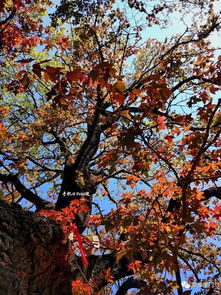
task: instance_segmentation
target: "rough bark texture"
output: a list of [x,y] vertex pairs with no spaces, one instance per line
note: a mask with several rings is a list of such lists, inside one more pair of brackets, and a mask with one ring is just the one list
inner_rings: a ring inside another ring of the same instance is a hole
[[45,218],[33,213],[25,211],[16,206],[10,205],[0,201],[0,295],[71,295],[71,271],[68,262],[65,258],[65,254],[67,247],[64,243],[61,230],[57,224]]

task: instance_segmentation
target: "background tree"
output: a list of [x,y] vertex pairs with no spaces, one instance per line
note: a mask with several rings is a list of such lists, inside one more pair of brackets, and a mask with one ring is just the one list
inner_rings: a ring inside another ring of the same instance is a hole
[[[115,3],[111,1],[62,1],[55,11],[51,13],[52,2],[38,0],[33,3],[26,1],[4,1],[0,10],[1,48],[1,101],[0,150],[1,209],[0,213],[1,227],[0,294],[111,294],[117,289],[116,294],[124,294],[132,288],[140,289],[139,294],[189,294],[182,282],[183,278],[191,284],[198,283],[202,287],[199,294],[218,294],[220,286],[219,246],[217,241],[220,235],[219,226],[221,189],[217,180],[221,177],[220,144],[220,58],[218,50],[211,45],[208,38],[220,27],[219,15],[213,10],[213,1],[200,2],[180,1],[155,3],[132,1]],[[169,17],[180,10],[191,17],[191,8],[194,13],[194,21],[181,33],[161,41],[147,37],[146,27],[157,25],[164,27],[169,25]],[[52,23],[48,24],[50,11]]]

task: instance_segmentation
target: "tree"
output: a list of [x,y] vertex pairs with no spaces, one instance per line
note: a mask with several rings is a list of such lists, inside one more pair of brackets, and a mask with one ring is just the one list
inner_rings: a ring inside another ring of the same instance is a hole
[[[200,288],[199,294],[218,294],[220,285],[219,244],[220,229],[218,224],[221,213],[221,188],[218,182],[221,175],[220,124],[220,69],[221,57],[209,41],[209,36],[220,29],[219,15],[213,10],[213,1],[182,1],[153,3],[152,9],[145,1],[121,1],[119,7],[112,1],[62,1],[50,16],[52,23],[48,24],[51,2],[46,0],[3,1],[0,12],[1,52],[0,64],[2,68],[0,84],[1,94],[0,156],[1,206],[0,215],[1,227],[0,294],[114,294],[124,294],[131,289],[139,289],[138,294],[189,294],[196,282]],[[205,22],[190,22],[184,33],[175,35],[162,41],[145,37],[147,26],[168,26],[169,17],[175,12],[179,15],[179,10],[185,15],[206,17]],[[127,7],[128,18],[122,8]],[[185,279],[189,285],[181,283]],[[185,291],[186,286],[191,290]]]

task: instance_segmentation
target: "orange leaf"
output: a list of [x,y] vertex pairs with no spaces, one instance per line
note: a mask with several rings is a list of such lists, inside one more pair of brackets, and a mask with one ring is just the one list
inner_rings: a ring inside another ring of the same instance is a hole
[[3,123],[1,121],[0,124],[0,137],[1,139],[6,138],[8,134],[7,129],[3,127]]
[[49,80],[49,76],[47,72],[44,72],[44,77],[46,84]]
[[164,137],[169,143],[173,142],[174,136],[172,135],[165,135]]
[[61,73],[61,68],[59,67],[55,67],[47,66],[45,70],[46,73],[47,71],[48,77],[52,82],[54,82],[59,79],[59,77]]
[[166,117],[164,116],[158,115],[157,118],[157,122],[159,123],[159,127],[158,125],[159,129],[166,129],[166,126],[164,120],[165,122]]
[[176,125],[174,129],[172,132],[173,133],[177,133],[175,134],[179,135],[181,131],[180,130]]
[[134,94],[137,96],[142,95],[140,94],[144,91],[141,89],[133,89],[132,92]]
[[142,263],[140,260],[136,260],[132,262],[128,265],[128,269],[133,271],[134,273],[138,272],[141,266],[141,262]]
[[187,126],[189,125],[185,126],[184,127],[184,131],[189,131],[191,127],[192,126]]
[[19,71],[15,76],[15,79],[20,79],[25,73],[26,75],[26,71],[24,70]]
[[109,70],[109,73],[110,77],[115,78],[116,78],[116,71],[117,73],[116,69],[112,68]]
[[120,93],[115,93],[113,97],[115,101],[116,101],[120,104],[122,104],[124,101],[124,95]]
[[125,85],[123,81],[119,80],[120,81],[117,81],[115,85],[116,89],[120,91],[124,91],[126,89]]

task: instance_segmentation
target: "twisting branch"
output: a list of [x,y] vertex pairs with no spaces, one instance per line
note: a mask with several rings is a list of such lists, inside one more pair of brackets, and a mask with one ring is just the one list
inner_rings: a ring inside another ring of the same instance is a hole
[[210,130],[212,123],[213,119],[221,104],[221,100],[220,98],[210,117],[208,121],[208,124],[206,128],[205,135],[203,139],[203,141],[199,150],[198,151],[197,155],[196,155],[191,168],[189,171],[187,178],[189,178],[190,179],[193,174],[194,171],[197,165],[202,153],[205,152],[205,147],[208,148],[208,145],[206,145],[208,138],[209,138]]
[[70,156],[71,156],[71,153],[66,144],[64,140],[60,138],[54,130],[50,130],[50,133],[54,136],[55,140],[53,143],[58,143],[60,147],[61,151],[65,156],[65,157]]
[[178,253],[179,258],[185,263],[192,272],[194,275],[198,283],[199,282],[200,282],[199,276],[198,275],[196,271],[193,267],[184,256],[183,258],[183,255],[181,255]]
[[171,89],[172,91],[173,92],[177,90],[181,87],[189,82],[193,81],[194,80],[199,80],[203,83],[208,83],[216,85],[219,85],[219,83],[213,79],[209,79],[205,78],[201,75],[194,75],[192,76],[187,78],[183,80],[178,83]]
[[117,202],[113,199],[106,185],[104,183],[103,186],[105,190],[107,193],[107,195],[110,201],[113,202],[117,207]]
[[21,182],[18,177],[14,175],[10,175],[0,174],[0,181],[1,181],[6,184],[7,183],[12,183],[16,189],[20,194],[22,197],[31,202],[36,206],[37,210],[43,209],[47,207],[47,205],[50,205],[50,202],[44,200],[30,190],[25,187]]
[[33,163],[37,166],[41,167],[43,171],[48,171],[57,173],[61,173],[63,171],[59,169],[52,169],[41,164],[34,159],[28,156],[27,159]]
[[200,253],[191,251],[187,249],[180,247],[180,251],[181,250],[191,255],[199,257],[206,261],[210,264],[213,265],[213,266],[217,271],[216,277],[220,277],[221,273],[221,269],[212,261],[210,260],[206,257]]
[[180,179],[178,174],[176,170],[170,162],[169,160],[162,156],[160,152],[155,149],[151,144],[149,144],[144,136],[140,130],[140,132],[139,136],[140,135],[145,145],[153,151],[159,158],[160,159],[166,163],[170,169],[174,174],[177,180],[179,181],[179,179]]

